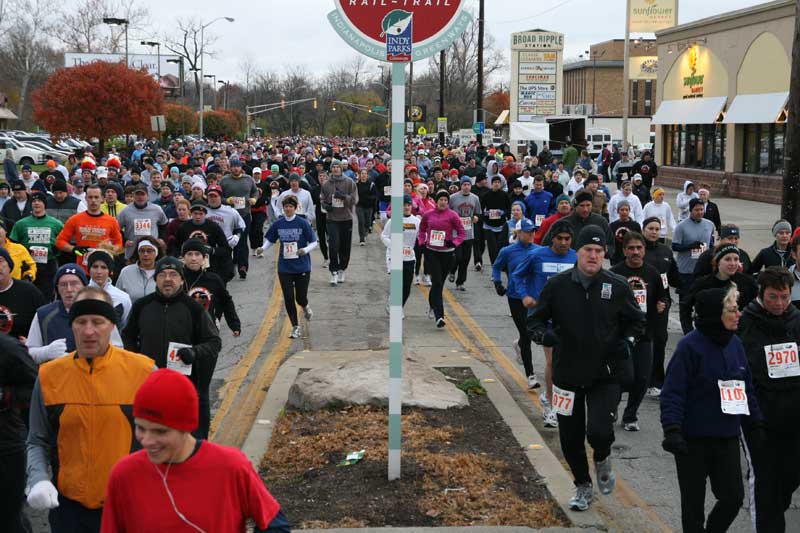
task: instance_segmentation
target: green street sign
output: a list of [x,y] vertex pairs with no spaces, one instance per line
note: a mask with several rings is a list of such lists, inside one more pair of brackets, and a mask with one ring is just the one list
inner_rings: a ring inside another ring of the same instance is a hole
[[380,112],[385,112],[386,110],[386,106],[378,105],[372,107],[373,111]]

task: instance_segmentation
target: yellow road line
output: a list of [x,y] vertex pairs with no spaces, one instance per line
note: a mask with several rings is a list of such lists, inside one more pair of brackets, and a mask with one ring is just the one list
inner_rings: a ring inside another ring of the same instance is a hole
[[[446,289],[442,292],[444,299],[456,315],[471,333],[475,336],[476,340],[506,371],[519,387],[529,395],[539,409],[541,409],[538,394],[529,390],[525,378],[496,345],[460,303],[455,299],[450,291]],[[623,506],[640,508],[660,530],[666,532],[673,531],[624,479],[618,477],[616,484],[617,490],[614,494],[616,498]],[[463,334],[459,328],[456,334],[454,327],[451,334],[469,351],[473,352],[469,345],[475,346],[467,339],[468,345],[458,338]],[[448,326],[455,324],[451,321]]]
[[277,274],[273,284],[271,297],[267,305],[267,311],[257,333],[252,340],[243,358],[237,363],[235,368],[227,377],[219,392],[222,400],[210,424],[210,438],[214,438],[223,420],[227,416],[248,373],[260,354],[280,310],[279,301],[281,297]]

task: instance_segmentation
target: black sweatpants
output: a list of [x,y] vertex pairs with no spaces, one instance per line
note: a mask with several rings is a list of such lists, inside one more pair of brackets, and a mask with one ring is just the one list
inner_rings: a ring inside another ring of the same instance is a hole
[[210,412],[210,385],[217,362],[218,356],[210,358],[201,358],[196,361],[191,378],[198,392],[199,404],[199,419],[197,429],[192,433],[196,438],[203,439],[207,439],[209,434],[211,417]]
[[54,288],[53,279],[57,270],[58,266],[56,259],[52,258],[45,264],[37,264],[37,273],[34,285],[41,291],[44,296],[46,301],[49,302],[53,300],[54,292]]
[[0,497],[0,531],[11,533],[29,533],[30,525],[26,516],[23,511],[23,506],[25,501],[26,471],[26,453],[24,448],[11,453],[0,455]]
[[451,273],[456,274],[456,285],[462,285],[466,282],[467,276],[467,272],[472,252],[474,240],[470,239],[462,242],[455,250],[455,261]]
[[327,229],[327,213],[322,212],[318,206],[316,212],[316,217],[315,222],[319,245],[320,250],[325,260],[328,260],[329,256],[328,252]]
[[482,224],[479,220],[479,223],[473,225],[473,229],[474,237],[472,249],[473,249],[474,265],[481,264],[483,263],[483,256],[486,246]]
[[329,269],[331,273],[347,270],[349,264],[352,242],[353,220],[341,221],[335,221],[327,220],[327,225],[329,252],[330,256]]
[[409,297],[413,281],[415,274],[415,261],[403,261],[403,282],[402,303],[404,307]]
[[786,428],[788,432],[781,433],[766,430],[766,440],[762,449],[750,449],[755,477],[754,482],[756,527],[757,533],[782,532],[786,529],[785,513],[791,504],[794,491],[800,487],[800,431],[796,428]]
[[292,326],[298,326],[298,320],[296,304],[298,304],[302,307],[308,306],[308,289],[310,281],[310,272],[296,274],[286,273],[279,273],[279,280],[284,298],[285,307]]
[[575,400],[572,415],[567,417],[558,413],[559,435],[562,452],[572,472],[576,484],[591,482],[585,444],[587,439],[594,452],[594,462],[604,461],[610,454],[612,445],[615,439],[613,426],[616,407],[619,403],[620,385],[612,382],[604,382],[585,387],[567,387],[555,382],[555,385],[575,393]]
[[250,247],[254,250],[262,246],[264,239],[264,225],[268,214],[261,212],[252,212],[251,216],[252,218],[251,224],[249,230],[249,235]]
[[49,511],[48,517],[51,533],[99,533],[101,525],[102,515],[102,509],[88,509],[78,502],[67,498],[60,494],[58,497],[59,506]]
[[[744,498],[740,460],[739,440],[736,436],[729,438],[704,438],[687,440],[689,453],[675,455],[680,492],[682,529],[684,533],[713,533],[727,531],[739,512]],[[717,500],[706,521],[704,509],[706,486],[706,479],[710,479],[711,489]]]
[[513,298],[508,296],[508,303],[511,314],[519,335],[519,339],[518,344],[520,348],[522,361],[526,376],[530,376],[534,374],[532,360],[531,341],[528,335],[526,323],[527,317],[527,310],[520,299]]
[[434,251],[426,247],[424,251],[424,256],[427,269],[431,278],[431,285],[429,295],[429,306],[433,311],[436,319],[443,318],[444,314],[443,303],[443,291],[445,278],[451,270],[455,259],[455,255],[453,251],[447,252],[442,252]]
[[638,410],[644,398],[648,384],[652,374],[653,356],[652,349],[653,345],[651,341],[643,341],[636,344],[630,359],[623,362],[628,368],[629,382],[623,386],[623,391],[628,392],[627,404],[623,414],[622,423],[638,422]]
[[249,267],[249,251],[247,237],[249,233],[249,229],[252,224],[252,219],[250,214],[245,214],[241,216],[245,223],[245,227],[236,246],[233,250],[233,258],[239,272],[247,272]]
[[372,226],[373,214],[373,207],[368,207],[356,206],[356,211],[358,223],[359,241],[363,243]]
[[663,386],[665,378],[665,353],[668,337],[669,305],[663,313],[658,314],[653,325],[653,358],[652,371],[649,386],[661,389]]
[[500,251],[500,249],[508,244],[508,226],[504,225],[501,231],[495,232],[490,230],[484,229],[484,235],[489,255],[490,263],[494,263]]

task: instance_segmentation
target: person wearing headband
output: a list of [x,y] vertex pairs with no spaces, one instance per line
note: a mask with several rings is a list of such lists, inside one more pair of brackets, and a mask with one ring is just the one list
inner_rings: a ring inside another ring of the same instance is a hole
[[134,439],[133,420],[126,414],[131,412],[136,391],[154,369],[154,361],[146,356],[112,346],[111,337],[117,318],[110,296],[98,287],[85,287],[77,294],[69,311],[69,322],[75,341],[75,351],[40,366],[39,373],[31,398],[30,426],[27,444],[28,505],[37,510],[49,510],[49,523],[52,531],[73,531],[76,523],[82,524],[86,531],[99,531],[108,476],[114,464],[133,451]]

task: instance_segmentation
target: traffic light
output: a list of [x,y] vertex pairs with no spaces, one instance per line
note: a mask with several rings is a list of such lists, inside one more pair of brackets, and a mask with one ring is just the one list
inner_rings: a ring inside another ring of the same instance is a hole
[[317,109],[318,107],[318,103],[316,97],[313,101],[313,109]]
[[373,111],[373,110],[372,106],[369,106],[368,109],[368,113],[372,113]]
[[332,104],[332,111],[336,111],[336,104],[334,101]]
[[285,100],[281,100],[281,109],[285,109]]

